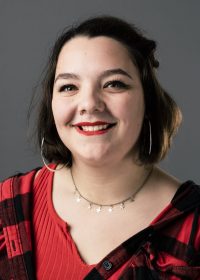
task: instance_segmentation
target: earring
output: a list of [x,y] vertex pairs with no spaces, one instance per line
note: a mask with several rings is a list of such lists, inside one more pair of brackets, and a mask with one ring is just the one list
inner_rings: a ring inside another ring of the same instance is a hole
[[149,155],[151,154],[152,146],[152,133],[151,124],[150,120],[148,120],[149,126],[149,153],[148,151]]
[[45,140],[43,136],[41,143],[41,157],[44,164],[47,169],[51,172],[55,172],[60,170],[64,167],[68,165],[69,162],[66,164],[62,166],[58,169],[53,169],[49,167],[45,161],[45,159],[43,155],[43,148],[44,142]]

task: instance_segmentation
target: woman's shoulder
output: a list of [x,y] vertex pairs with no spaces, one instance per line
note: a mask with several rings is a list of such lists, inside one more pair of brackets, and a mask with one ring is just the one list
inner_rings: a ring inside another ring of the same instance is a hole
[[192,180],[182,181],[178,179],[170,174],[159,168],[156,168],[154,174],[153,187],[152,187],[155,197],[159,198],[158,199],[158,202],[163,200],[164,204],[168,202],[169,202],[174,206],[177,208],[184,209],[191,206],[200,205],[200,186]]
[[17,172],[13,174],[8,177],[7,177],[0,182],[0,184],[7,184],[7,183],[12,181],[15,180],[25,179],[34,176],[32,177],[36,176],[36,175],[39,171],[40,169],[41,171],[41,167],[36,167],[32,169],[24,172]]
[[30,191],[33,185],[35,178],[35,176],[40,169],[41,171],[41,167],[37,167],[33,169],[22,173],[23,172],[19,172],[12,175],[6,178],[2,181],[0,183],[0,201],[14,197],[18,195],[26,193]]
[[56,169],[56,164],[51,163],[46,167],[47,166],[42,166],[36,167],[27,171],[23,172],[17,172],[6,178],[1,181],[0,180],[0,184],[8,184],[12,181],[16,180],[20,181],[20,180],[24,181],[29,180],[36,180],[37,177],[40,177],[39,174],[42,176],[42,174],[44,174],[49,173],[49,172],[48,168],[53,170]]
[[200,184],[199,186],[198,182],[194,182],[194,181],[189,179],[184,181],[181,180],[170,174],[164,170],[158,167],[156,167],[155,170],[154,175],[155,173],[154,179],[154,183],[159,187],[162,189],[172,190],[172,192],[179,193],[179,191],[185,188],[192,187],[192,188],[197,190],[197,192],[200,188]]

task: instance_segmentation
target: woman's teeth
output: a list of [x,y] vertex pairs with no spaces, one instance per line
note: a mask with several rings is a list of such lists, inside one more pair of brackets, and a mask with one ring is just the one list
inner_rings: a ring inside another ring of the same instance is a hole
[[103,130],[108,128],[109,124],[105,124],[107,125],[103,125],[91,126],[81,126],[80,128],[84,131],[98,131]]

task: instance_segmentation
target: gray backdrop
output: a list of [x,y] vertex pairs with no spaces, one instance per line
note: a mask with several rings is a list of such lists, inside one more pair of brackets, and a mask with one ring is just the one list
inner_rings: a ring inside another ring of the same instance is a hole
[[27,140],[27,111],[33,90],[37,83],[47,58],[49,49],[60,31],[75,20],[81,20],[93,15],[108,14],[119,16],[132,22],[140,27],[151,37],[159,42],[158,55],[161,64],[159,72],[159,77],[164,87],[170,92],[182,109],[184,120],[177,136],[174,140],[171,151],[166,159],[161,164],[165,169],[182,180],[192,179],[200,183],[199,167],[200,145],[200,116],[199,109],[200,95],[199,91],[200,39],[200,19],[199,15],[200,7],[200,0],[170,0],[166,1],[158,0],[82,0],[66,1],[58,0],[0,0],[0,157],[0,180],[18,171],[23,172],[42,164],[38,152],[34,151],[33,147]]

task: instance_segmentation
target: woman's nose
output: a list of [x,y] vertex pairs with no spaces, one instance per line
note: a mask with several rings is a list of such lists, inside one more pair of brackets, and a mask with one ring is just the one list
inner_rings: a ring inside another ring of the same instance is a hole
[[81,92],[81,96],[79,104],[79,111],[82,116],[85,113],[91,114],[95,112],[103,112],[105,108],[105,104],[103,99],[102,98],[101,92],[96,89],[88,89]]

